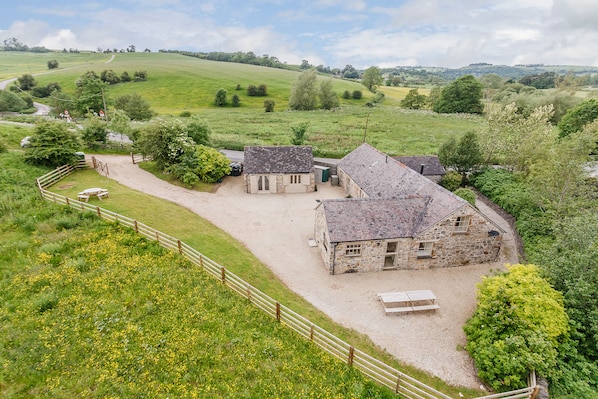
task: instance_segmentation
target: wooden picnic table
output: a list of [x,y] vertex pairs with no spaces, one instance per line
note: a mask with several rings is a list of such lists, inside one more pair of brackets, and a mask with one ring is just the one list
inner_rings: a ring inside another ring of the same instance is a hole
[[108,190],[101,188],[88,188],[78,193],[78,200],[88,202],[89,198],[95,196],[101,200],[102,200],[103,197],[109,197],[109,193]]
[[439,308],[439,306],[436,302],[436,297],[432,291],[428,290],[416,290],[412,291],[403,291],[379,293],[378,296],[384,308],[386,314],[429,310],[435,310]]

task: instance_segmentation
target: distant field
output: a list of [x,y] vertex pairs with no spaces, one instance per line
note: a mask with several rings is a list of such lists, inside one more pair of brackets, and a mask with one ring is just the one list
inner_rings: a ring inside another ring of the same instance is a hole
[[[141,95],[161,117],[176,117],[185,111],[200,115],[208,121],[213,131],[212,137],[214,145],[221,148],[242,149],[244,145],[290,145],[291,127],[299,122],[309,122],[305,144],[312,145],[317,156],[330,157],[342,157],[365,141],[392,155],[413,155],[436,154],[440,145],[450,136],[459,136],[469,130],[478,130],[485,120],[481,117],[457,115],[441,115],[430,112],[401,109],[398,105],[411,88],[405,87],[380,87],[386,98],[381,105],[366,107],[373,94],[357,82],[333,78],[334,87],[340,98],[344,91],[361,90],[364,96],[362,100],[342,99],[340,109],[328,111],[292,112],[287,110],[291,88],[298,76],[299,72],[241,64],[208,61],[176,54],[160,53],[118,53],[110,63],[111,54],[35,54],[23,53],[13,54],[0,52],[0,58],[11,62],[14,77],[19,76],[18,65],[24,68],[27,63],[35,66],[24,71],[47,71],[47,60],[56,58],[60,64],[60,69],[35,77],[40,86],[57,81],[66,93],[74,93],[76,79],[87,71],[95,71],[99,76],[103,70],[110,69],[119,75],[126,71],[132,76],[136,70],[147,70],[148,81],[116,84],[109,87],[107,95],[110,100],[133,91]],[[227,89],[229,100],[235,93],[241,98],[241,108],[213,106],[215,93],[220,88]],[[247,97],[247,86],[252,85],[266,84],[268,91],[268,97]],[[264,113],[263,103],[266,98],[275,102],[275,112]],[[419,88],[420,94],[429,94],[429,89]],[[332,78],[321,76],[322,80]],[[242,90],[235,90],[238,84]],[[78,66],[73,69],[62,68]]]
[[[0,80],[15,78],[25,74],[55,73],[57,70],[48,70],[47,62],[51,60],[55,60],[59,62],[59,67],[58,71],[62,71],[75,67],[79,70],[71,72],[78,76],[85,72],[85,67],[92,67],[95,65],[101,65],[106,61],[110,59],[110,54],[92,53],[69,53],[59,52],[39,53],[0,51]],[[37,80],[42,78],[40,75]]]

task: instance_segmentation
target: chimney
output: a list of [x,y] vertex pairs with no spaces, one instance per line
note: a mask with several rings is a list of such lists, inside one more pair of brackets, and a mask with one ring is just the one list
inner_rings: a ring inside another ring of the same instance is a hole
[[425,164],[421,164],[420,167],[420,174],[423,175]]

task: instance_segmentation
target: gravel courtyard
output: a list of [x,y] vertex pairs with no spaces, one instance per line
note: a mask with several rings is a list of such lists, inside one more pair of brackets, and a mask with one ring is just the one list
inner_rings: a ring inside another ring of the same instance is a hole
[[[403,361],[430,373],[453,385],[476,388],[481,385],[475,374],[473,363],[466,352],[457,348],[466,344],[462,326],[475,310],[475,285],[484,276],[504,267],[504,263],[517,263],[517,253],[512,233],[507,222],[482,203],[478,204],[479,209],[506,230],[501,258],[496,263],[417,271],[400,270],[361,274],[329,275],[325,269],[317,248],[309,247],[308,239],[313,237],[316,199],[344,198],[341,188],[319,183],[317,192],[302,194],[250,195],[243,192],[243,177],[227,177],[215,193],[202,193],[171,185],[144,171],[132,163],[129,156],[98,155],[98,159],[108,163],[111,178],[128,187],[171,201],[187,208],[213,223],[241,242],[272,270],[288,287],[299,294],[338,323],[367,335],[380,347]],[[437,296],[440,309],[436,311],[386,316],[376,296],[378,292],[411,290],[430,289]]]

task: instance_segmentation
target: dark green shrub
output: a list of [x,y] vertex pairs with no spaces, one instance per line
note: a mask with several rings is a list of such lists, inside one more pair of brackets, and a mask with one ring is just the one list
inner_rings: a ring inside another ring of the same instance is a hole
[[450,191],[453,192],[459,188],[462,180],[462,178],[460,174],[454,171],[448,171],[442,178],[440,182],[440,185]]

